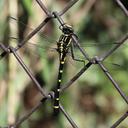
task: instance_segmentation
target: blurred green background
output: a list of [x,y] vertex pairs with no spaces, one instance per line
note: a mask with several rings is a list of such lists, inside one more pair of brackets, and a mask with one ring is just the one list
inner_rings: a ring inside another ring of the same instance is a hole
[[[127,111],[127,105],[105,75],[97,65],[94,65],[86,71],[74,84],[61,95],[61,102],[74,121],[75,121],[79,128],[108,128]],[[119,39],[128,32],[128,19],[114,1],[106,0],[81,0],[71,8],[62,18],[69,24],[72,25],[80,40],[81,45],[89,55],[90,57],[94,57],[96,55],[101,55],[110,49],[115,41]],[[12,124],[35,106],[40,100],[41,96],[30,79],[22,69],[12,54],[10,55],[0,61],[0,126],[3,127],[8,125],[6,124]],[[58,69],[59,64],[58,55],[54,49],[56,46],[56,42],[61,34],[57,20],[55,19],[47,24],[40,32],[40,33],[33,37],[29,42],[42,43],[38,45],[42,48],[35,47],[31,44],[28,48],[24,47],[19,50],[20,55],[31,70],[43,88],[49,91],[56,86]],[[7,37],[12,36],[22,39],[33,30],[30,28],[36,28],[43,20],[46,16],[37,3],[31,0],[24,0],[20,1],[14,0],[0,0],[0,41],[7,46],[8,44],[15,45],[17,40],[12,40]],[[42,105],[40,109],[34,113],[19,127],[22,128],[70,128],[72,127],[61,112],[57,120],[53,120],[53,112],[52,103],[48,101],[47,103]],[[127,80],[128,62],[128,51],[127,40],[125,45],[121,46],[116,52],[106,59],[104,63],[112,75],[126,95],[128,94]],[[81,63],[73,61],[68,55],[64,70],[63,84],[70,80],[83,66]],[[68,0],[47,0],[43,1],[49,10],[60,10],[67,4]],[[128,125],[128,118],[120,124],[119,128],[126,128]],[[75,54],[77,58],[83,59],[83,57],[75,47]],[[9,15],[22,21],[18,23],[14,19],[8,18]],[[41,36],[46,33],[48,40]],[[112,63],[120,65],[121,66],[113,66]]]

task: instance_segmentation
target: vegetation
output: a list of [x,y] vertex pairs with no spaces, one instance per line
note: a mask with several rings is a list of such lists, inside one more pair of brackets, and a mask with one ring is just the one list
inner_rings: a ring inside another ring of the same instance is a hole
[[[108,128],[127,111],[127,105],[99,67],[97,65],[93,65],[61,96],[61,102],[72,118],[80,128]],[[71,8],[63,17],[66,22],[67,23],[72,25],[80,40],[81,45],[89,55],[91,57],[102,55],[112,47],[114,42],[118,40],[126,34],[128,30],[128,19],[114,1],[100,0],[81,0]],[[23,70],[12,54],[10,54],[0,61],[0,126],[7,126],[7,124],[12,124],[36,105],[42,98],[39,92],[35,87],[31,80]],[[42,87],[49,91],[55,87],[57,78],[59,60],[58,55],[54,49],[56,46],[56,42],[61,34],[57,20],[55,20],[50,22],[35,36],[28,42],[41,43],[38,45],[44,48],[39,48],[35,47],[31,44],[26,48],[27,44],[19,50],[19,54],[23,59],[26,65],[30,68]],[[30,28],[36,28],[46,16],[37,3],[31,0],[15,1],[16,0],[8,1],[0,0],[0,35],[1,42],[7,46],[10,44],[16,46],[17,40],[8,38],[8,37],[12,36],[20,39],[21,41],[32,29]],[[71,128],[70,124],[61,113],[57,121],[53,120],[53,110],[51,101],[46,103],[42,105],[40,109],[31,115],[32,116],[21,125],[20,128]],[[118,50],[105,60],[104,63],[125,94],[128,94],[127,80],[128,62],[128,49],[127,42],[122,46]],[[63,84],[69,80],[83,67],[83,63],[73,61],[69,54],[65,68],[63,82]],[[65,6],[68,1],[60,0],[47,0],[45,3],[49,10],[60,10]],[[128,127],[128,118],[122,122],[120,126],[124,127]],[[83,57],[77,49],[75,49],[75,55],[79,58],[83,59]],[[10,16],[14,17],[23,22],[16,23],[16,21],[8,17]],[[48,38],[48,40],[41,36],[45,33]],[[115,64],[121,65],[116,67]]]

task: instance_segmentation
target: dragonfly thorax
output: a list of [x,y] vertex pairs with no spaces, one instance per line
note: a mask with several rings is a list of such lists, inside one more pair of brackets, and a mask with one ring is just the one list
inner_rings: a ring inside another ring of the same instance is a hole
[[58,40],[57,45],[57,50],[59,53],[60,54],[61,53],[66,54],[68,51],[71,41],[72,40],[71,35],[63,34],[60,36],[59,42]]

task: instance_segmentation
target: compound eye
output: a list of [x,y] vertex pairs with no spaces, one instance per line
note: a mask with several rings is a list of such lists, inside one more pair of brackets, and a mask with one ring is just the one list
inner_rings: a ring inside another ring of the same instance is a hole
[[69,29],[69,30],[73,31],[73,29],[71,25],[65,24],[65,28]]
[[72,26],[65,24],[65,26],[64,26],[62,31],[64,32],[62,33],[69,34],[73,33],[73,29]]
[[59,27],[62,31],[64,34],[69,34],[73,33],[73,29],[72,26],[71,26],[67,24],[64,24]]

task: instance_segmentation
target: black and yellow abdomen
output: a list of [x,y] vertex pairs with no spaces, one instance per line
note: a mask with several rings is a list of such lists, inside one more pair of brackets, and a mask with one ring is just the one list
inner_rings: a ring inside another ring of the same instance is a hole
[[57,82],[57,86],[55,91],[54,102],[54,115],[57,115],[59,112],[59,98],[61,85],[62,81],[63,69],[66,57],[66,55],[68,52],[69,46],[71,42],[71,35],[68,35],[65,34],[61,35],[61,36],[57,44],[57,50],[59,54],[59,62],[60,60],[59,69],[58,78]]

